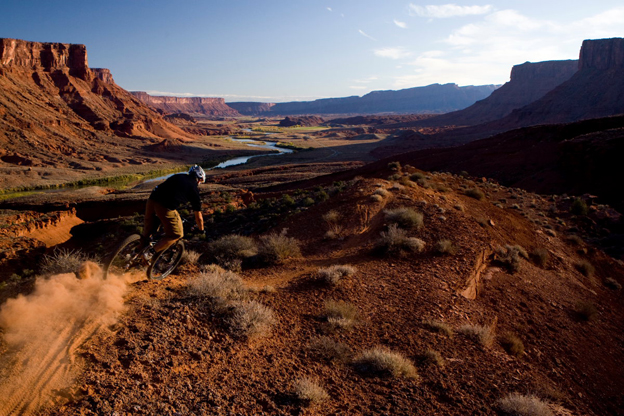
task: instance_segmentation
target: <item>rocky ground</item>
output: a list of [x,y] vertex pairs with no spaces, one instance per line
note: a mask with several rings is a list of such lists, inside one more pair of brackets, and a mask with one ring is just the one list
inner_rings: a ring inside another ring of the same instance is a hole
[[[257,194],[258,202],[206,215],[215,238],[232,233],[249,234],[259,243],[268,230],[285,232],[300,243],[301,255],[270,266],[248,256],[237,273],[246,287],[238,300],[220,300],[190,287],[213,259],[207,240],[189,239],[187,247],[200,254],[164,281],[147,281],[136,275],[102,284],[95,267],[82,282],[94,281],[121,297],[123,305],[104,322],[91,315],[68,337],[66,374],[74,381],[35,385],[36,398],[20,393],[13,408],[27,413],[35,410],[31,403],[42,404],[38,415],[115,415],[346,414],[438,415],[505,414],[499,401],[514,392],[539,398],[554,415],[624,415],[622,333],[624,327],[621,288],[624,266],[589,242],[599,241],[618,220],[605,206],[592,206],[586,215],[571,215],[572,198],[540,196],[488,182],[447,174],[424,174],[408,167],[393,166],[374,175],[287,192],[289,196]],[[386,212],[405,206],[423,214],[423,225],[406,230],[407,236],[425,242],[421,251],[380,253],[377,244],[392,222]],[[97,260],[97,246],[119,238],[141,222],[139,217],[85,223],[65,247],[81,247]],[[255,336],[245,337],[232,322],[238,304],[256,300],[273,312],[274,323]],[[415,367],[396,374],[372,371],[360,359],[365,350],[381,346],[401,355]],[[319,277],[319,269],[334,265],[351,265],[357,272],[332,283]],[[346,301],[350,319],[328,320],[327,301]],[[0,351],[4,360],[17,353],[5,325]],[[308,378],[327,392],[304,395],[299,381]],[[501,247],[520,246],[515,257]],[[447,249],[437,247],[441,239],[451,242]],[[521,340],[523,353],[511,348]],[[479,329],[483,337],[470,336]]]

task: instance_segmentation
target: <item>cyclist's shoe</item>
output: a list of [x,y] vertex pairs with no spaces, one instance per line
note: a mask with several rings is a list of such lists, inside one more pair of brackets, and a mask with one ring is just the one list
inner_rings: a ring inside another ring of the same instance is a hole
[[148,262],[150,262],[153,258],[156,253],[153,247],[149,247],[143,251],[143,258]]

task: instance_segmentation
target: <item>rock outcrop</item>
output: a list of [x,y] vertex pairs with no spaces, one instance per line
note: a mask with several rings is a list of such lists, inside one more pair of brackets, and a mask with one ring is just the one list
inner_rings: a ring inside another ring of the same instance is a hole
[[343,114],[409,113],[439,113],[452,111],[465,108],[490,95],[498,86],[492,85],[459,87],[455,84],[433,84],[425,87],[418,87],[400,90],[374,91],[361,97],[357,96],[321,99],[312,101],[277,103],[273,105],[262,107],[262,103],[256,103],[255,107],[250,105],[237,107],[239,103],[231,103],[230,106],[241,109],[240,111],[245,114],[245,108],[265,108],[269,111],[254,114],[271,115]]
[[284,127],[303,126],[308,127],[313,126],[317,126],[323,123],[325,121],[321,118],[316,116],[287,117],[280,121],[279,126]]
[[161,110],[165,113],[186,113],[192,115],[198,115],[222,117],[230,117],[241,116],[236,110],[226,105],[223,98],[197,97],[154,96],[149,95],[144,91],[131,92],[137,98],[146,104],[154,108]]

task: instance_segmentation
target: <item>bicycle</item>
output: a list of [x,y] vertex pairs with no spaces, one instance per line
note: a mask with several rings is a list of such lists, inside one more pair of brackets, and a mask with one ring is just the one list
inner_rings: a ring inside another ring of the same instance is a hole
[[150,250],[163,235],[159,235],[154,238],[143,248],[139,250],[141,237],[138,233],[129,236],[119,244],[106,263],[104,269],[104,278],[107,278],[109,274],[121,275],[133,271],[140,271],[147,267],[146,273],[149,280],[161,280],[165,278],[174,271],[181,261],[185,251],[184,241],[179,240],[167,249],[156,254],[149,260],[146,255]]

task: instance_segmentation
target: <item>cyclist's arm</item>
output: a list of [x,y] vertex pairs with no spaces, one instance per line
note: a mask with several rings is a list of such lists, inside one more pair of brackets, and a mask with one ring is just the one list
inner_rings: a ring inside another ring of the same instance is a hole
[[195,211],[194,213],[195,217],[195,221],[200,231],[204,231],[204,223],[203,216],[201,211]]

